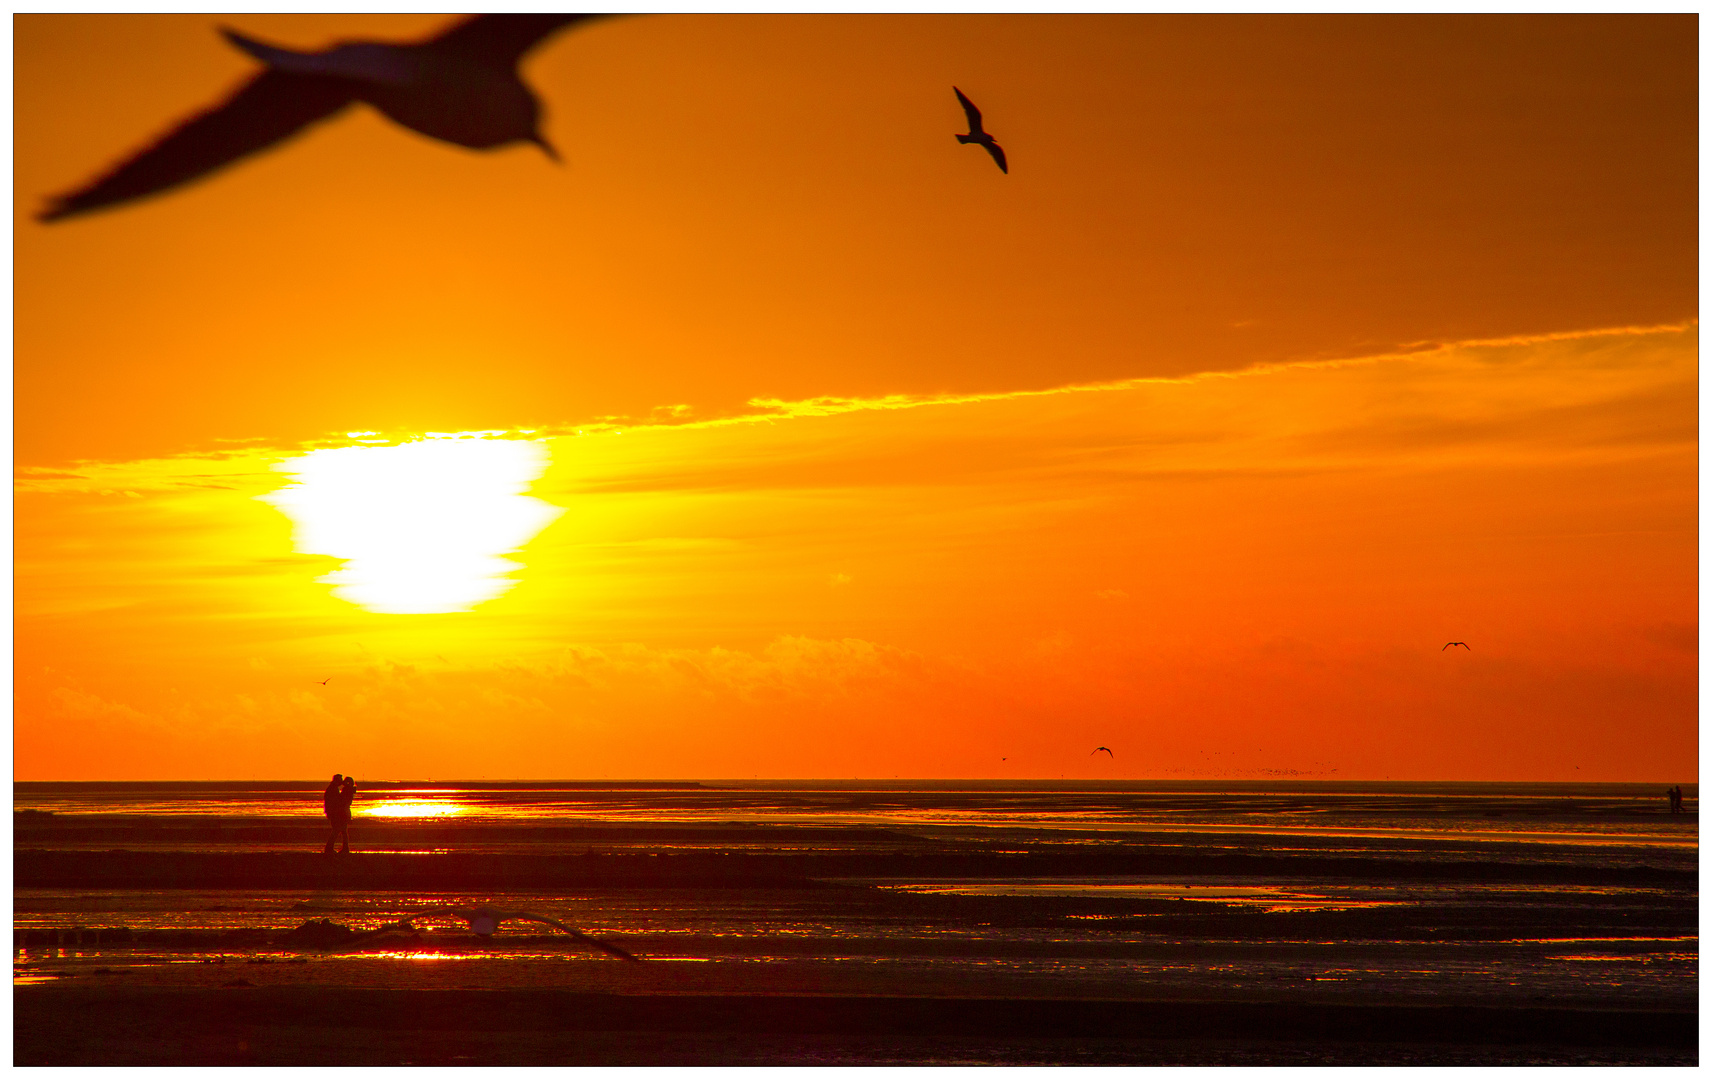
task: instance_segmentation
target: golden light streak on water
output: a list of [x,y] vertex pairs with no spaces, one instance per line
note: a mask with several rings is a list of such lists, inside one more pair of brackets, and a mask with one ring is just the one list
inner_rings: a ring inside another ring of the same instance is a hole
[[503,557],[521,548],[564,511],[524,492],[545,471],[549,456],[542,442],[463,435],[430,438],[388,446],[355,446],[315,450],[275,466],[296,479],[289,486],[261,498],[292,518],[296,551],[345,559],[345,566],[317,580],[333,586],[334,595],[374,612],[397,614],[441,613],[467,610],[510,589],[520,564]]
[[378,802],[362,807],[361,816],[366,817],[397,818],[437,818],[461,816],[465,811],[465,807],[456,802],[445,800],[411,799],[398,799]]
[[444,961],[484,959],[476,955],[415,951],[417,952],[391,951],[390,952],[363,953],[365,959],[385,959],[419,961]]

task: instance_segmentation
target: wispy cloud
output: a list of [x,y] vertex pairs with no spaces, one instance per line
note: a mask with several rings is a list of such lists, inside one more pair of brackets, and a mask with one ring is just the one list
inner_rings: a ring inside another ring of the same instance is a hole
[[1109,395],[1148,389],[1229,383],[1248,384],[1274,376],[1367,367],[1417,366],[1387,381],[1407,381],[1412,371],[1429,370],[1446,361],[1449,365],[1511,362],[1522,353],[1541,358],[1555,371],[1565,370],[1564,357],[1573,353],[1538,349],[1549,345],[1617,343],[1629,339],[1649,339],[1666,344],[1695,338],[1698,322],[1610,328],[1441,343],[1423,342],[1417,347],[1359,356],[1309,359],[1169,377],[1149,377],[987,393],[945,394],[898,394],[869,397],[820,396],[796,400],[753,398],[746,413],[699,419],[688,404],[660,405],[644,417],[603,417],[551,426],[462,432],[335,432],[307,443],[282,446],[255,439],[222,441],[246,444],[232,449],[130,461],[78,461],[72,468],[22,467],[17,470],[16,491],[29,493],[146,491],[224,485],[236,489],[274,480],[273,467],[286,458],[313,450],[358,445],[386,445],[426,438],[499,438],[532,440],[603,436],[663,428],[690,430],[828,418],[854,413],[889,412],[1088,395]]
[[[985,757],[1048,763],[1062,741],[1150,746],[1155,774],[1194,768],[1206,737],[1273,747],[1287,731],[1296,758],[1399,774],[1431,759],[1422,746],[1482,746],[1495,771],[1534,768],[1529,753],[1597,755],[1636,774],[1692,749],[1697,501],[1696,327],[1511,340],[1195,377],[952,399],[816,400],[767,418],[662,423],[577,435],[482,433],[537,441],[553,461],[531,492],[566,512],[521,552],[517,587],[469,612],[438,616],[364,613],[317,583],[334,561],[293,554],[290,522],[257,497],[281,487],[284,450],[259,448],[23,474],[20,481],[17,572],[19,761],[25,770],[67,757],[61,731],[91,732],[115,765],[147,759],[180,776],[208,737],[306,764],[330,727],[348,733],[366,772],[444,774],[478,762],[541,760],[546,773],[710,773],[882,771],[899,752],[947,775],[980,775]],[[1373,716],[1408,725],[1413,741],[1364,742]],[[1446,639],[1470,640],[1474,654],[1451,660],[1437,650]],[[1295,768],[1288,754],[1241,767]]]

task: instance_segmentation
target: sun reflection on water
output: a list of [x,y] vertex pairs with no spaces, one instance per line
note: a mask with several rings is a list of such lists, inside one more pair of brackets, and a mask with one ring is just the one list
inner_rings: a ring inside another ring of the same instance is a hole
[[394,799],[377,802],[364,807],[362,811],[363,816],[370,817],[412,819],[457,817],[465,813],[465,807],[455,801],[427,799]]
[[479,954],[464,954],[418,951],[386,951],[364,954],[367,959],[384,959],[422,961],[474,960],[484,958]]

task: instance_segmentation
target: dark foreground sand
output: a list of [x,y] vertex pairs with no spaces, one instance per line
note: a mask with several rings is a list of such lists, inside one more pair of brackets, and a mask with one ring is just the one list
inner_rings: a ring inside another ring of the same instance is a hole
[[[907,1064],[1498,1065],[1697,1065],[1698,863],[1692,823],[1668,819],[1687,844],[1605,794],[1457,796],[1361,796],[1361,829],[1395,811],[1429,827],[1404,835],[1152,831],[1139,819],[1121,829],[966,823],[1015,799],[1076,809],[1061,792],[883,792],[888,801],[954,800],[960,826],[609,823],[365,823],[358,855],[322,857],[317,824],[130,814],[23,814],[15,821],[14,1050],[17,1065],[726,1065]],[[423,908],[479,902],[546,912],[646,958],[636,965],[604,957],[539,925],[511,925],[484,941],[451,919],[365,936]],[[1342,812],[1330,797],[1212,795],[1190,816],[1243,821],[1250,803],[1322,823]],[[753,792],[697,794],[735,815]],[[1528,837],[1493,839],[1493,824],[1522,817]],[[785,791],[796,800],[878,799],[880,795]]]
[[911,1063],[928,1064],[1694,1064],[1698,1022],[1691,1012],[1603,1011],[1521,1008],[1300,1005],[1285,1003],[1095,1001],[886,997],[595,995],[556,990],[423,990],[237,986],[214,989],[56,986],[26,988],[14,993],[17,1065],[683,1065]]

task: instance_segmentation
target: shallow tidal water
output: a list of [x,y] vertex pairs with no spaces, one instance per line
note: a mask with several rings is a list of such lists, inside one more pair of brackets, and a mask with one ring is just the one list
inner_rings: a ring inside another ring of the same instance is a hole
[[[21,990],[57,987],[480,989],[546,988],[626,995],[911,995],[932,997],[1396,1004],[1695,1010],[1697,1005],[1697,814],[1668,815],[1660,786],[1578,785],[707,783],[701,786],[365,785],[351,832],[355,855],[325,856],[317,785],[16,785],[14,983]],[[39,877],[96,872],[104,860],[147,857],[216,867],[264,856],[284,866],[351,867],[351,874],[294,888],[89,885]],[[545,924],[514,920],[484,939],[454,916],[432,915],[347,948],[287,938],[311,921],[364,933],[435,907],[484,904],[545,916],[632,952],[643,964],[614,961]],[[502,887],[384,888],[404,867],[461,866],[471,856],[536,867]]]

